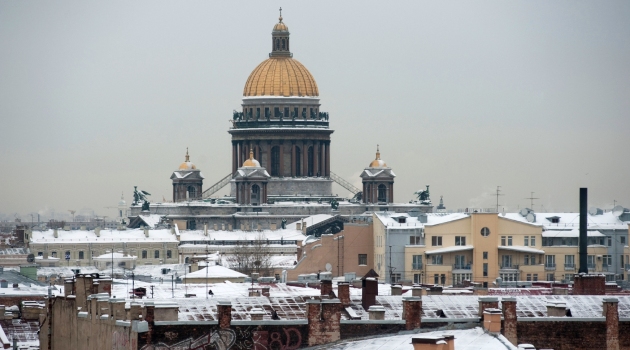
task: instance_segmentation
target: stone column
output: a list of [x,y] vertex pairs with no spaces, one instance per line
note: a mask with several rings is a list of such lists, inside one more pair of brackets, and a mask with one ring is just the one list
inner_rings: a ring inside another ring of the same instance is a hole
[[232,310],[230,301],[219,301],[217,304],[217,316],[219,323],[219,327],[222,329],[226,329],[230,328],[231,322],[231,314]]
[[403,297],[403,317],[405,321],[405,330],[411,330],[421,328],[422,304],[422,299],[419,297]]
[[291,175],[292,177],[296,176],[296,147],[294,139],[292,142],[291,149]]
[[233,174],[237,171],[238,165],[237,157],[238,151],[238,147],[236,142],[234,141],[232,141],[232,174]]
[[313,145],[314,155],[314,164],[313,175],[317,177],[317,173],[320,172],[319,160],[320,156],[319,143],[318,141],[314,141]]
[[279,161],[280,167],[279,172],[279,176],[284,176],[286,175],[284,171],[284,150],[283,141],[281,140],[280,142],[279,149],[280,163]]
[[302,171],[302,176],[308,176],[308,148],[307,143],[308,142],[304,141],[303,146],[303,152],[302,164],[303,162]]
[[390,185],[390,203],[394,203],[394,183],[393,181]]
[[327,141],[326,144],[326,176],[329,177],[330,175],[330,141]]
[[619,337],[619,325],[618,302],[618,298],[603,298],[603,312],[606,319],[606,350],[620,350]]
[[514,346],[518,346],[517,331],[517,325],[516,302],[516,297],[502,297],[502,310],[504,319],[503,328],[503,334]]

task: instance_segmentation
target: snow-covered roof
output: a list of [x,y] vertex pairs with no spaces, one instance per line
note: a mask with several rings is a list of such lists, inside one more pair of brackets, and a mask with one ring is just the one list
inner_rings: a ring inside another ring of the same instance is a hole
[[199,270],[185,275],[184,279],[197,278],[206,278],[206,276],[209,278],[244,278],[248,276],[237,271],[218,265],[211,265],[211,266]]
[[86,265],[88,266],[69,266],[47,267],[37,267],[37,275],[42,276],[49,277],[54,275],[62,277],[70,277],[74,276],[74,270],[78,269],[82,273],[97,273],[101,272],[94,266]]
[[125,254],[120,252],[114,252],[113,254],[111,253],[106,253],[93,258],[93,259],[102,260],[114,259],[119,260],[133,260],[137,259],[137,256],[127,255],[125,257]]
[[[426,223],[422,223],[418,218],[405,213],[381,212],[376,212],[375,214],[380,221],[387,227],[397,228],[410,228],[410,229],[427,226],[431,226],[445,223],[470,217],[469,215],[462,213],[426,213]],[[402,217],[406,217],[405,223],[400,223],[398,219]]]
[[181,231],[180,235],[180,239],[182,242],[189,241],[210,241],[215,240],[219,241],[234,240],[255,240],[261,237],[267,240],[293,240],[302,241],[307,237],[302,232],[293,228],[289,228],[287,224],[287,229],[255,231],[240,231],[242,230],[227,231],[217,230],[219,231],[208,230],[208,236],[205,236],[203,230],[191,230]]
[[49,243],[53,242],[58,243],[62,242],[91,243],[124,242],[134,242],[138,241],[151,242],[178,242],[176,238],[169,229],[161,229],[149,230],[149,237],[145,237],[144,229],[129,229],[121,231],[113,229],[101,229],[99,238],[94,231],[86,230],[69,230],[71,231],[58,230],[58,237],[55,239],[53,230],[39,231],[32,231],[31,243]]
[[[529,224],[541,225],[547,229],[552,229],[575,228],[579,227],[579,213],[535,213],[534,211],[536,221]],[[606,212],[599,215],[593,215],[587,214],[587,229],[628,229],[628,223],[620,220],[610,212]],[[526,218],[519,213],[506,213],[501,215],[501,217],[525,223],[529,223]],[[549,218],[555,217],[558,219],[558,223],[552,223]]]
[[545,254],[546,253],[542,250],[541,250],[526,246],[499,246],[498,249],[499,249],[522,252],[527,253],[541,254]]
[[[542,232],[542,237],[549,237],[553,238],[557,237],[562,238],[575,238],[579,237],[579,229],[573,229],[571,230],[548,230]],[[605,237],[605,235],[598,231],[587,231],[587,237]]]
[[502,335],[494,336],[486,332],[480,327],[476,327],[471,329],[456,329],[417,333],[418,332],[409,333],[402,335],[390,335],[382,337],[372,337],[362,340],[350,341],[346,341],[326,347],[331,350],[354,349],[370,350],[391,349],[406,349],[411,350],[415,348],[411,343],[413,337],[438,337],[446,335],[454,335],[454,348],[460,350],[498,350],[502,349],[517,350],[517,347],[513,345]]
[[155,228],[160,221],[162,215],[151,214],[149,215],[139,215],[138,218],[144,222],[147,226],[151,228]]
[[[320,222],[324,221],[333,217],[332,215],[326,214],[316,214],[318,215],[313,215],[292,223],[286,225],[287,229],[296,230],[297,224],[298,223],[305,222],[307,226],[307,228],[312,226]],[[330,204],[325,204],[328,205]]]
[[427,251],[425,252],[427,255],[436,254],[442,254],[456,252],[462,251],[473,250],[473,246],[471,245],[467,245],[465,246],[453,246],[445,247]]

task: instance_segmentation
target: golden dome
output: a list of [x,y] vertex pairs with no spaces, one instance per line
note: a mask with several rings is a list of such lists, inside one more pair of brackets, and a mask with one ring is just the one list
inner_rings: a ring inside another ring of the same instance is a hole
[[243,95],[246,96],[318,96],[318,88],[314,78],[308,70],[299,62],[290,57],[270,57],[255,68],[250,75],[245,85]]
[[187,150],[184,162],[180,164],[178,170],[193,170],[197,169],[195,165],[192,163],[191,163],[189,159],[188,148],[187,149]]
[[273,29],[274,32],[279,32],[281,31],[288,32],[288,27],[282,21],[283,18],[280,15],[279,19],[279,23],[275,24],[274,28]]
[[253,157],[253,150],[250,150],[250,157],[243,163],[243,167],[260,167],[260,163],[256,160]]
[[387,167],[386,163],[382,160],[380,158],[380,154],[379,147],[377,144],[377,149],[376,156],[375,160],[372,161],[369,166],[371,168],[380,168]]

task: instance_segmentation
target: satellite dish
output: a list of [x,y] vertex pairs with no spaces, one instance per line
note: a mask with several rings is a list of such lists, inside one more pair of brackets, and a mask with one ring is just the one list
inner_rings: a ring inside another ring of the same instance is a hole
[[593,216],[597,215],[597,208],[595,207],[591,207],[590,209],[589,207],[588,213]]
[[614,216],[618,217],[622,215],[624,211],[624,208],[620,205],[618,205],[613,208],[612,212]]
[[532,212],[531,212],[526,215],[526,220],[531,223],[535,222],[536,221],[536,217],[534,213]]
[[331,272],[332,270],[332,265],[330,263],[326,263],[325,267],[326,271]]
[[35,261],[35,257],[34,254],[30,253],[32,254],[28,254],[27,258],[27,262],[32,263]]
[[529,214],[530,210],[531,209],[525,208],[524,208],[520,210],[520,214],[524,217],[525,217]]

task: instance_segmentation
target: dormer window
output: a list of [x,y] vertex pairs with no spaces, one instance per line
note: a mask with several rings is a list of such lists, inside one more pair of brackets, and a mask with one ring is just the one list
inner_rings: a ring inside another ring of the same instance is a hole
[[559,223],[560,219],[560,217],[556,216],[552,216],[554,217],[548,217],[547,220],[548,220],[552,223],[557,223],[555,224]]
[[398,223],[406,223],[406,217],[398,217],[400,218],[396,218],[398,219]]

